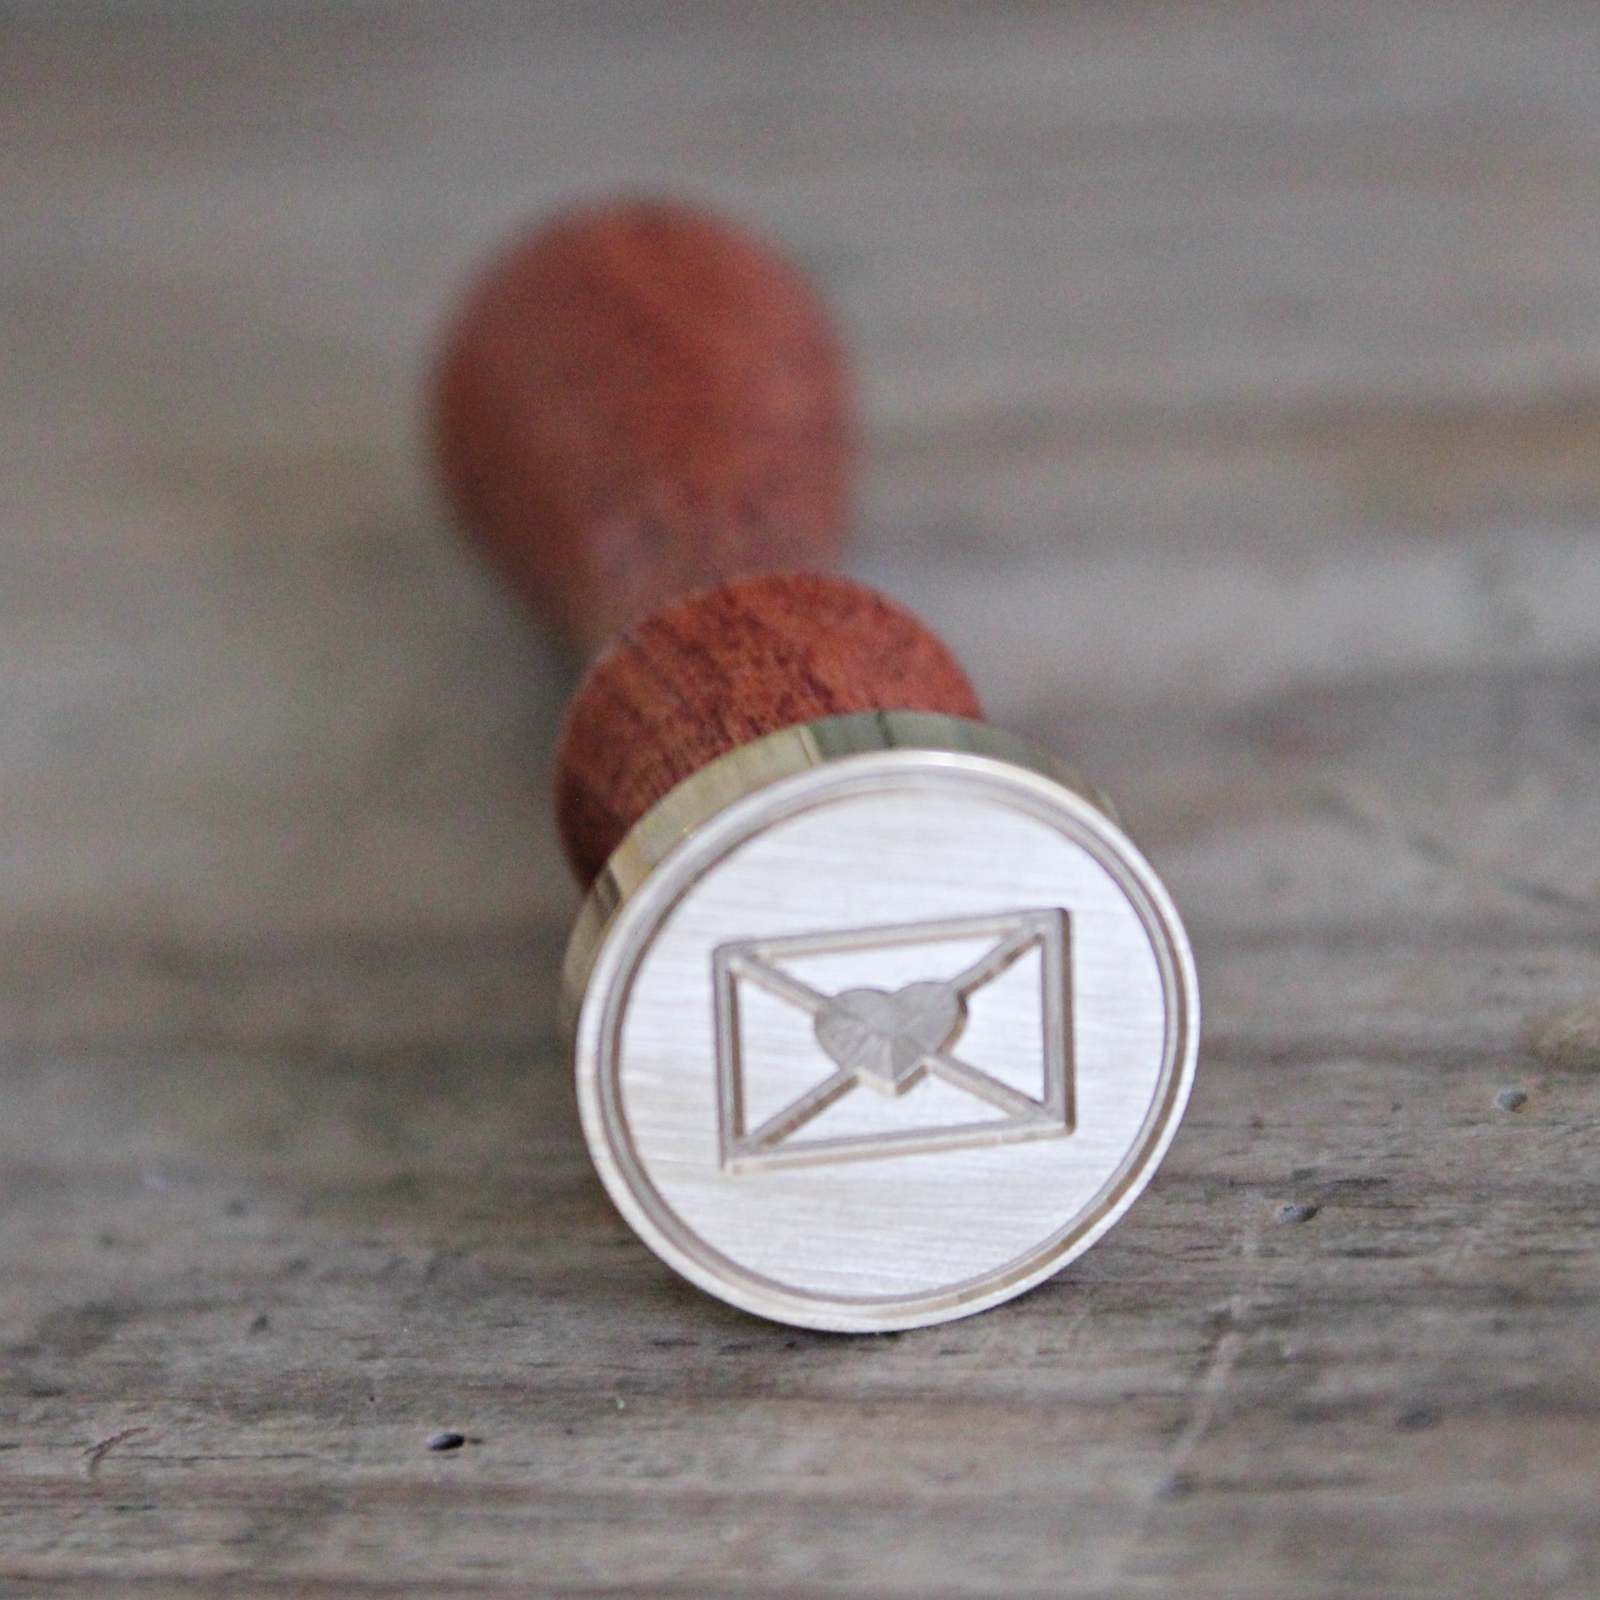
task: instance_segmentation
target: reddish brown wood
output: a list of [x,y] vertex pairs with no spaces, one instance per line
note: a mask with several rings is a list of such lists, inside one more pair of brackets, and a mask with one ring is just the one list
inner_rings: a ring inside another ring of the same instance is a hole
[[445,339],[433,392],[434,432],[441,478],[461,520],[526,600],[566,638],[588,649],[678,595],[745,573],[830,565],[843,542],[855,429],[844,361],[830,320],[805,278],[779,252],[741,229],[691,206],[634,199],[565,214],[507,248],[478,281]]
[[557,811],[562,840],[579,877],[589,882],[632,824],[670,789],[711,759],[766,732],[827,715],[871,709],[918,709],[978,717],[978,702],[964,673],[940,641],[902,607],[847,580],[780,571],[829,565],[841,546],[855,430],[843,361],[829,320],[803,277],[769,246],[703,211],[663,202],[631,201],[567,214],[511,247],[481,278],[446,340],[435,387],[435,427],[442,477],[463,521],[523,595],[567,638],[591,648],[634,625],[590,670],[569,711],[558,754]]
[[938,637],[903,607],[866,587],[835,576],[769,575],[744,580],[689,598],[637,626],[592,666],[570,706],[558,749],[557,819],[564,846],[577,875],[587,885],[634,822],[678,783],[718,755],[771,731],[823,716],[865,710],[924,710],[980,718],[979,702],[963,670]]

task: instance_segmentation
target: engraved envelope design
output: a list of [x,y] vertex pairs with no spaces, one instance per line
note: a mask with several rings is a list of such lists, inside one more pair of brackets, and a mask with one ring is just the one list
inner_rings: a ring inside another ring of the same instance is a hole
[[1068,1135],[1073,1128],[1069,915],[1058,908],[730,942],[713,951],[719,1155],[722,1170],[736,1172],[981,1146]]

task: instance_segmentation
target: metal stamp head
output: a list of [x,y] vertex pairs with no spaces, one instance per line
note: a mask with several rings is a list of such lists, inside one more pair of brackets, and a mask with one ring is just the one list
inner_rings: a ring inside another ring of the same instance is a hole
[[717,760],[677,788],[633,829],[590,895],[568,955],[567,998],[584,1130],[602,1181],[629,1222],[665,1261],[705,1290],[753,1313],[812,1328],[876,1332],[950,1320],[1005,1301],[1062,1268],[1111,1228],[1148,1182],[1176,1130],[1194,1075],[1199,1006],[1189,945],[1164,889],[1098,799],[1049,758],[984,725],[942,716],[891,713],[826,719],[771,735]]

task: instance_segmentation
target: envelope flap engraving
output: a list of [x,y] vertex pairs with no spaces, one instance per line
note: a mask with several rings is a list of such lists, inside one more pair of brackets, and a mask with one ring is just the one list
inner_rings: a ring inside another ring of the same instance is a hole
[[[713,954],[719,1158],[726,1173],[1064,1136],[1072,1131],[1069,913],[1059,908],[850,929],[719,945]],[[1037,1094],[1017,1088],[1017,1061],[1006,1071],[961,1053],[973,1012],[1021,962],[1037,955],[1037,982],[1015,983],[1004,1001],[1007,1058],[1020,1055],[1023,1076],[1038,1084]],[[767,1066],[766,1051],[794,1080],[776,1108],[746,1116],[752,1080]],[[878,975],[909,968],[942,974],[889,983],[853,982],[828,988],[805,975],[820,965]],[[785,1016],[795,1025],[776,1032],[771,1021],[754,1029],[746,1013]]]

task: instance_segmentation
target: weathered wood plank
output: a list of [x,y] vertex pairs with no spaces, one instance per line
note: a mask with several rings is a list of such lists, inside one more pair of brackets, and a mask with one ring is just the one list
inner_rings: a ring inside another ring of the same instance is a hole
[[[741,8],[737,7],[11,8],[0,14],[0,292],[8,327],[0,537],[0,1593],[22,1596],[1070,1596],[1593,1595],[1598,1578],[1600,1041],[1600,486],[1599,17],[1589,5],[1306,4]],[[938,621],[1005,722],[1067,751],[1117,798],[1192,922],[1208,1012],[1201,1084],[1167,1167],[1127,1222],[1061,1279],[997,1314],[916,1335],[850,1341],[757,1324],[684,1288],[634,1241],[588,1171],[552,1026],[555,967],[573,902],[544,813],[549,744],[569,680],[442,528],[416,442],[416,392],[433,325],[474,250],[531,209],[619,182],[706,194],[784,233],[827,280],[862,350],[873,452],[857,566]]]

